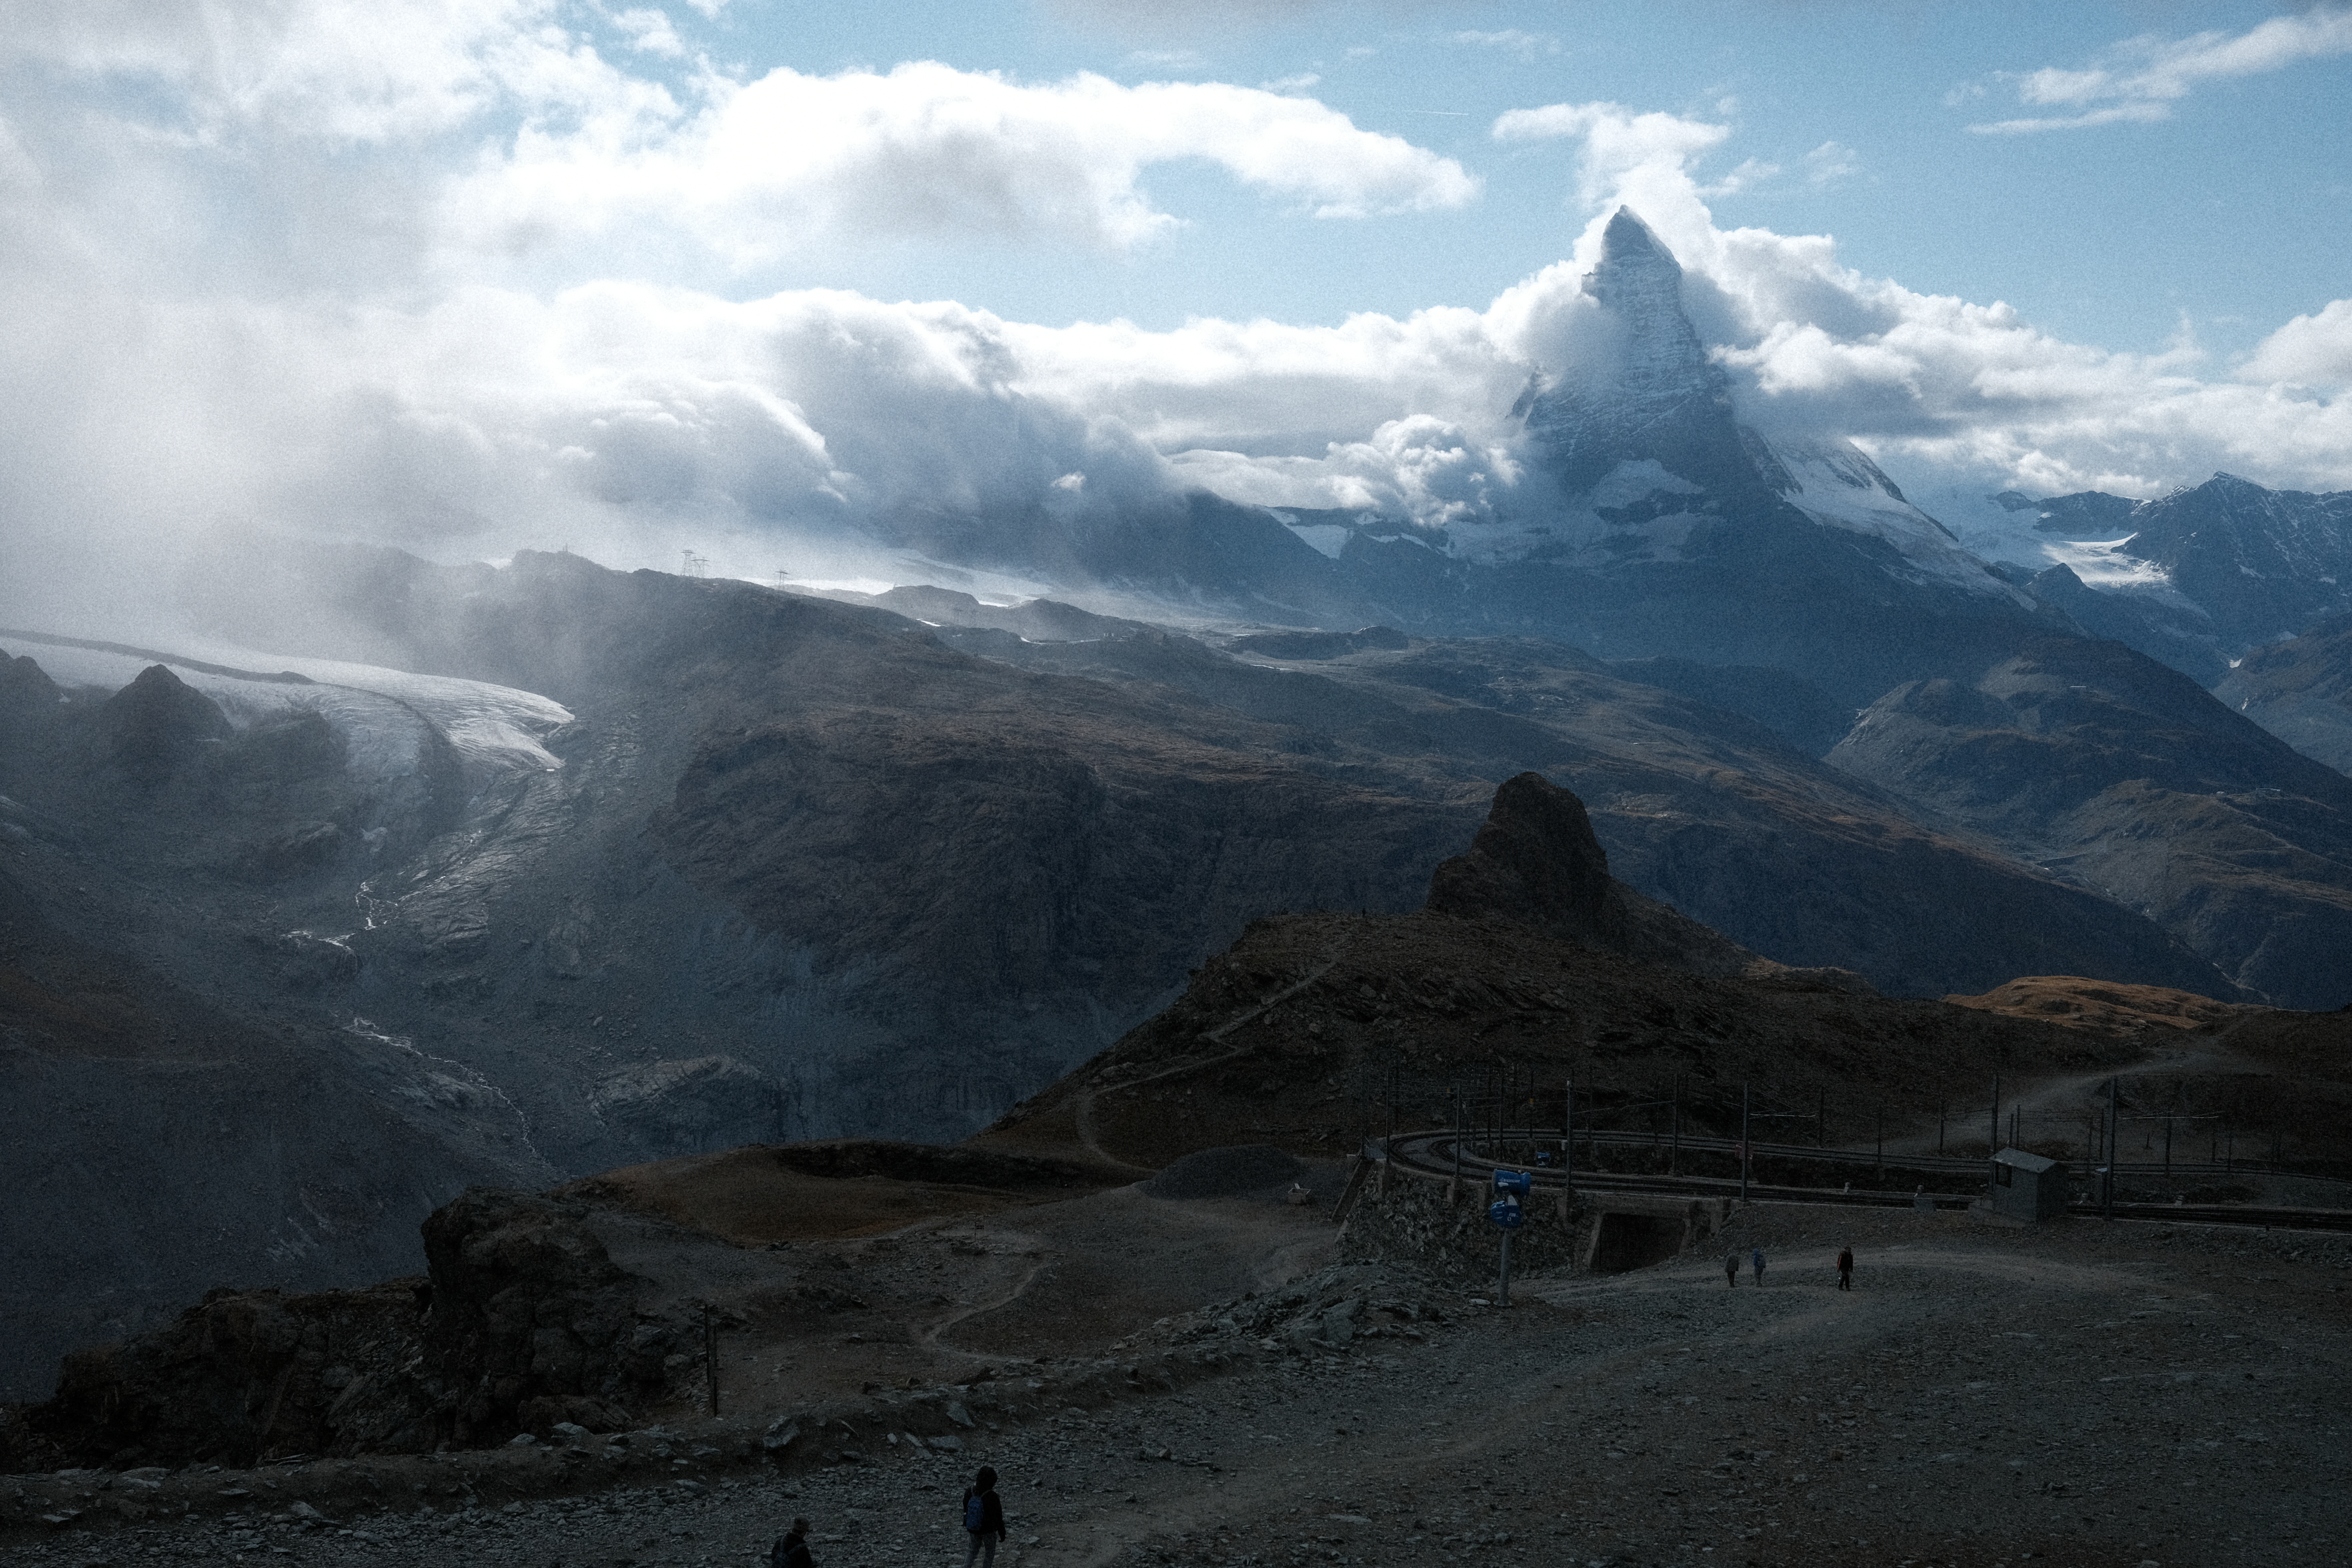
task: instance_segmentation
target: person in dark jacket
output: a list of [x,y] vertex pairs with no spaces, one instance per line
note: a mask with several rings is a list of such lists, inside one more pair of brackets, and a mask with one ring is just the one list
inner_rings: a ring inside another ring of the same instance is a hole
[[1837,1256],[1835,1267],[1839,1276],[1839,1289],[1843,1290],[1853,1289],[1852,1278],[1854,1265],[1853,1258],[1850,1247],[1843,1247]]
[[997,1474],[992,1467],[982,1467],[976,1474],[972,1486],[964,1495],[964,1520],[971,1540],[964,1568],[972,1568],[976,1562],[983,1568],[992,1568],[996,1547],[1008,1535],[1001,1500],[995,1489]]
[[805,1542],[811,1526],[805,1518],[796,1518],[793,1520],[790,1531],[774,1543],[770,1555],[771,1568],[814,1568],[814,1560]]

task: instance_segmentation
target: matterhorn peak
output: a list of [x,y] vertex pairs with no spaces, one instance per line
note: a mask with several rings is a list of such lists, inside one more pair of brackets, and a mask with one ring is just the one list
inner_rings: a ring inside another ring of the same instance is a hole
[[1603,231],[1601,258],[1586,281],[1586,288],[1605,304],[1613,303],[1607,296],[1628,286],[1660,279],[1678,286],[1683,272],[1674,253],[1630,207],[1620,206]]
[[1601,258],[1585,280],[1585,289],[1615,321],[1622,331],[1614,363],[1606,366],[1616,397],[1678,401],[1696,395],[1713,403],[1721,401],[1726,378],[1710,359],[1682,304],[1683,271],[1672,252],[1629,207],[1620,207],[1604,230]]
[[1604,229],[1601,257],[1582,285],[1607,318],[1608,331],[1591,342],[1586,358],[1566,367],[1528,409],[1528,430],[1549,452],[1555,473],[1571,491],[1595,484],[1622,462],[1655,458],[1683,479],[1706,488],[1753,481],[1734,426],[1727,376],[1708,355],[1682,305],[1682,269],[1671,251],[1631,208],[1621,207]]

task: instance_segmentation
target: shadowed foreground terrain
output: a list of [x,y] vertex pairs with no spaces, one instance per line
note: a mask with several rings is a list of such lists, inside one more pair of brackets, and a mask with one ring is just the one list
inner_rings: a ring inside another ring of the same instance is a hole
[[[1183,999],[986,1132],[953,1149],[862,1141],[761,1146],[620,1169],[539,1195],[476,1188],[425,1224],[429,1278],[314,1296],[217,1291],[162,1331],[71,1357],[56,1397],[0,1425],[0,1551],[36,1565],[270,1557],[321,1564],[703,1564],[744,1560],[804,1513],[827,1566],[941,1561],[961,1546],[957,1498],[977,1463],[1004,1473],[1012,1564],[1745,1563],[2249,1563],[2340,1562],[2352,1521],[2340,1482],[2341,1413],[2352,1399],[2352,1237],[2074,1218],[2022,1228],[1970,1213],[1706,1199],[1687,1205],[1700,1243],[1622,1272],[1598,1252],[1600,1194],[1573,1204],[1547,1267],[1494,1306],[1483,1194],[1396,1172],[1338,1223],[1361,1122],[1439,1121],[1445,1089],[1508,1066],[1520,1084],[1573,1073],[1591,1116],[1628,1115],[1662,1077],[1683,1079],[1694,1124],[1720,1113],[1725,1086],[1761,1082],[1852,1144],[1854,1105],[1888,1106],[1898,1142],[1928,1135],[1934,1075],[2001,1072],[2019,1100],[2038,1105],[2095,1079],[2188,1069],[2324,1092],[2344,1079],[2352,1015],[2283,1015],[2054,976],[2012,987],[2011,1005],[2060,1003],[2066,1023],[1875,995],[1855,975],[1762,962],[1614,882],[1575,797],[1528,774],[1506,784],[1470,852],[1441,866],[1419,914],[1265,920],[1195,973]],[[1429,1213],[1451,1238],[1407,1267],[1381,1231]],[[1769,1265],[1727,1290],[1720,1260],[1755,1248]],[[1859,1256],[1858,1289],[1838,1291],[1829,1264],[1841,1245]],[[2341,1154],[2315,1127],[2306,1160]]]
[[[1124,1189],[1037,1210],[940,1223],[782,1261],[739,1252],[744,1268],[823,1269],[856,1305],[781,1333],[754,1323],[721,1335],[726,1415],[675,1396],[625,1433],[548,1432],[549,1442],[472,1453],[11,1479],[0,1551],[28,1565],[272,1557],[314,1564],[695,1564],[744,1561],[798,1512],[814,1521],[820,1560],[830,1565],[944,1562],[961,1547],[956,1499],[975,1464],[1004,1474],[1012,1563],[1678,1563],[1999,1564],[2339,1563],[2352,1521],[2338,1478],[2352,1358],[2341,1324],[2352,1257],[2341,1239],[2090,1221],[2000,1230],[1957,1215],[1851,1214],[1761,1205],[1735,1215],[1720,1245],[1768,1252],[1767,1288],[1727,1290],[1714,1253],[1612,1277],[1568,1272],[1525,1282],[1512,1310],[1382,1269],[1331,1267],[1328,1216],[1263,1194],[1175,1204]],[[1827,1264],[1841,1243],[1859,1255],[1858,1289],[1841,1294]]]

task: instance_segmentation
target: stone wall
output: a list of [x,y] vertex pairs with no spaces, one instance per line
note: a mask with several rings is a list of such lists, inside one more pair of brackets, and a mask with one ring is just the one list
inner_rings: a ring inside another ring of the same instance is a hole
[[[1434,1280],[1465,1287],[1492,1286],[1498,1273],[1500,1231],[1486,1219],[1487,1188],[1466,1176],[1450,1199],[1446,1182],[1423,1179],[1391,1169],[1371,1175],[1346,1222],[1339,1241],[1341,1261],[1396,1263],[1416,1268]],[[1591,1215],[1581,1198],[1570,1197],[1564,1215],[1558,1190],[1539,1191],[1524,1203],[1525,1221],[1512,1241],[1513,1277],[1580,1262]]]

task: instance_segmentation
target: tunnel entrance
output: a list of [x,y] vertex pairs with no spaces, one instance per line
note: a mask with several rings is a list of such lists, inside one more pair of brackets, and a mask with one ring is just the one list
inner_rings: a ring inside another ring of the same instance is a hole
[[1604,1213],[1598,1215],[1590,1267],[1594,1273],[1624,1272],[1671,1260],[1681,1252],[1686,1226],[1680,1218],[1642,1214]]

